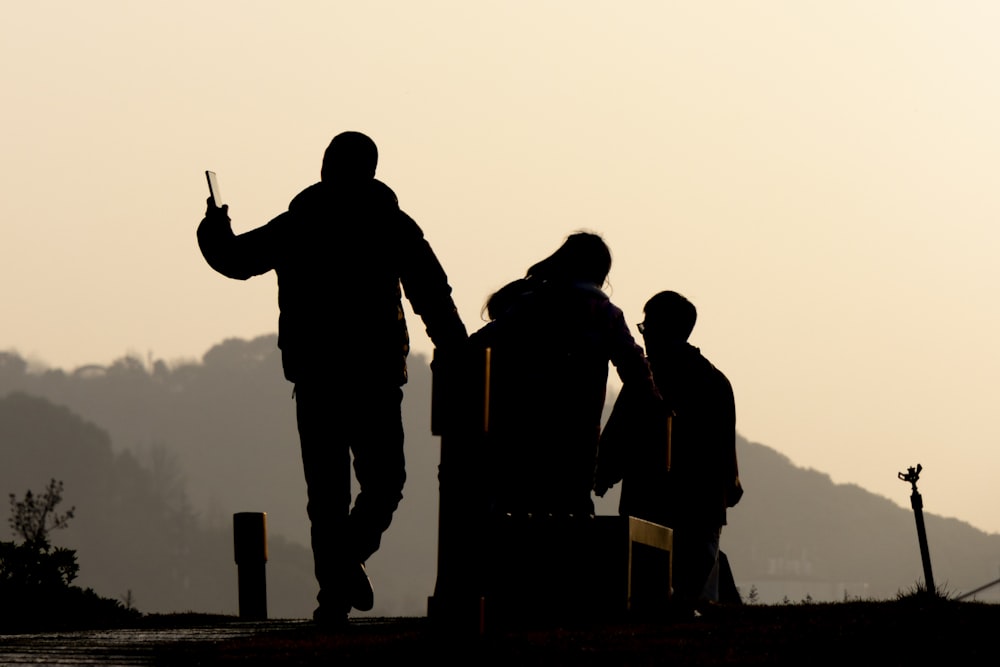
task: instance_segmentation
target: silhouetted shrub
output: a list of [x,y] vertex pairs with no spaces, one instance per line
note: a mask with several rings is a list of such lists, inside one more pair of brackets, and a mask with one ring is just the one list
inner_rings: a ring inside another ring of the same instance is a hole
[[59,547],[55,547],[43,542],[28,542],[19,544],[12,542],[0,542],[0,591],[7,586],[19,585],[29,587],[68,586],[76,577],[79,569],[75,551]]
[[71,585],[79,570],[75,550],[51,546],[48,537],[51,530],[65,527],[74,514],[75,508],[58,515],[56,508],[62,499],[62,483],[53,479],[40,496],[27,491],[23,500],[18,500],[15,494],[10,494],[11,513],[9,523],[16,536],[22,538],[22,543],[0,541],[0,632],[10,632],[62,628],[88,628],[121,625],[140,616],[135,610],[127,609],[118,601],[101,598],[91,589],[83,589]]

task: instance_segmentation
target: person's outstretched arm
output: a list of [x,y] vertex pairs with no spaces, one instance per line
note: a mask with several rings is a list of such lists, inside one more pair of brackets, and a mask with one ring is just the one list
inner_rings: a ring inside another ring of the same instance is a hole
[[263,226],[240,235],[234,234],[228,214],[228,204],[217,208],[209,197],[206,213],[197,230],[198,243],[204,258],[213,269],[230,278],[244,280],[267,272],[275,267],[275,258],[278,247],[277,242],[277,223],[286,213]]
[[660,395],[655,385],[650,367],[644,352],[630,333],[621,310],[609,302],[606,307],[608,334],[610,342],[610,359],[624,385],[633,386],[636,399],[647,398],[660,399]]
[[439,261],[416,222],[401,210],[398,214],[403,240],[401,256],[402,266],[400,277],[404,291],[415,313],[420,316],[434,345],[439,348],[451,348],[465,343],[468,337],[466,328],[459,315],[451,294],[452,290],[445,272]]

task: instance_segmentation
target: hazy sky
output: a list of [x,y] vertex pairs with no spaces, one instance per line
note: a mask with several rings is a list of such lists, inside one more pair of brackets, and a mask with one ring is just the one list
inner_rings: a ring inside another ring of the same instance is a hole
[[[483,299],[580,228],[602,233],[615,253],[609,293],[634,324],[647,297],[664,288],[683,292],[701,311],[692,341],[730,376],[736,391],[739,432],[806,465],[908,505],[909,487],[895,475],[919,461],[925,509],[1000,533],[1000,453],[997,420],[1000,324],[1000,224],[1000,2],[692,1],[319,2],[93,0],[5,4],[0,32],[2,260],[0,264],[0,346],[53,368],[108,363],[128,353],[174,361],[196,359],[227,336],[249,337],[276,331],[276,282],[270,274],[242,284],[213,273],[199,255],[194,234],[208,195],[202,171],[214,168],[238,232],[278,215],[299,190],[318,179],[322,152],[333,134],[348,128],[368,132],[381,147],[380,174],[425,231],[452,279],[459,308],[470,329],[478,328]],[[420,324],[413,323],[415,351],[431,350]],[[331,264],[351,290],[351,272]],[[747,494],[767,480],[747,480]]]

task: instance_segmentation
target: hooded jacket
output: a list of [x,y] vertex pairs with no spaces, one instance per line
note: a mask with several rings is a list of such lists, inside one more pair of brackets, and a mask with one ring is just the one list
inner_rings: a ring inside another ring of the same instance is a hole
[[198,228],[199,249],[211,267],[227,277],[244,280],[274,270],[278,278],[279,340],[285,377],[292,383],[347,372],[353,381],[405,383],[409,338],[401,300],[404,292],[437,347],[446,347],[461,343],[468,337],[456,309],[445,272],[416,222],[400,209],[394,192],[381,181],[373,180],[343,185],[321,181],[305,189],[292,200],[287,210],[262,226],[237,236],[226,213],[204,218]]

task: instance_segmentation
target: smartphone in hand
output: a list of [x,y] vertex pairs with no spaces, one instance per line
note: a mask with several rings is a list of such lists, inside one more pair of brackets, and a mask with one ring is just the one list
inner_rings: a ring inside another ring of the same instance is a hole
[[214,204],[217,208],[222,206],[222,202],[217,177],[215,172],[206,170],[206,176],[210,193]]

